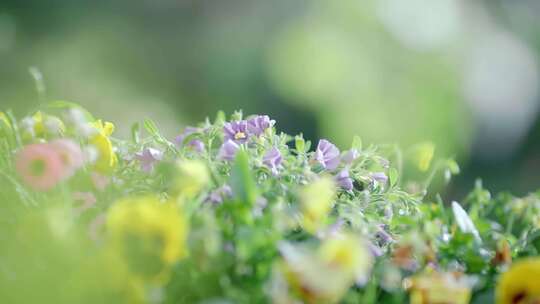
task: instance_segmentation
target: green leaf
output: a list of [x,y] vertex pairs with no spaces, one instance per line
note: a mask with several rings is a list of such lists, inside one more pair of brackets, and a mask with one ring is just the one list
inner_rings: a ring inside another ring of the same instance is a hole
[[298,153],[302,153],[306,152],[305,147],[306,149],[306,144],[302,134],[295,136],[295,147]]
[[352,146],[350,146],[354,149],[357,149],[359,152],[362,148],[362,141],[360,137],[358,136],[354,136],[353,139]]
[[235,111],[232,115],[231,118],[232,121],[239,121],[243,119],[243,112],[240,110]]
[[226,116],[224,112],[223,111],[219,111],[216,116],[214,123],[214,124],[218,125],[223,124],[226,120]]
[[310,142],[309,140],[305,142],[305,151],[310,151],[312,143],[311,144],[311,140]]
[[155,137],[161,137],[159,133],[159,131],[154,121],[150,119],[146,118],[143,121],[143,125],[147,132],[151,135]]
[[231,185],[233,192],[237,197],[241,201],[250,206],[254,205],[255,201],[257,197],[257,192],[256,185],[253,178],[250,170],[248,156],[245,151],[238,151],[232,170],[231,175]]
[[156,142],[161,144],[174,151],[175,151],[175,147],[174,144],[169,141],[161,135],[154,121],[150,119],[146,118],[143,121],[143,125],[147,132],[153,137]]
[[140,123],[136,122],[138,123],[134,123],[131,128],[132,141],[136,144],[138,144],[140,141]]
[[12,128],[12,132],[15,142],[18,147],[21,147],[22,145],[22,140],[20,134],[18,123],[16,118],[11,110],[8,110],[6,113]]
[[397,185],[399,178],[399,174],[397,169],[394,168],[390,168],[388,175],[389,173],[390,187],[392,188],[396,185]]
[[447,160],[447,167],[453,175],[456,175],[460,173],[460,169],[458,164],[457,163],[454,159],[451,159]]

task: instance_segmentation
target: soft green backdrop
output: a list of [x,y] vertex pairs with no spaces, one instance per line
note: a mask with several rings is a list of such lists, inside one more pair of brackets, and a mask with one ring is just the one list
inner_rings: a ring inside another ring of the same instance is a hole
[[[268,113],[278,121],[279,128],[291,133],[302,132],[310,139],[329,138],[345,149],[353,135],[360,135],[367,142],[398,143],[406,147],[419,142],[434,141],[439,155],[456,156],[464,171],[451,185],[449,194],[457,197],[469,189],[477,176],[483,177],[488,187],[522,193],[535,189],[540,183],[540,125],[538,117],[538,56],[540,52],[540,6],[537,1],[375,0],[352,1],[250,0],[215,1],[191,0],[78,1],[74,0],[33,1],[5,0],[0,3],[0,104],[2,109],[12,108],[19,114],[24,113],[42,101],[60,99],[79,102],[100,116],[115,121],[121,134],[126,134],[131,123],[144,117],[154,118],[169,136],[174,136],[180,129],[220,110],[244,109],[245,113]],[[34,67],[43,75],[44,91],[38,94],[29,67]]]

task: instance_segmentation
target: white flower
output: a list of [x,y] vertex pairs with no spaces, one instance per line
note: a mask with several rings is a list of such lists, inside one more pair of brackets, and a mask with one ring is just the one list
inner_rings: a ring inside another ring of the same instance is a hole
[[481,240],[479,234],[479,233],[474,224],[467,213],[461,206],[458,202],[454,201],[452,203],[452,208],[456,222],[460,230],[465,233],[472,233],[476,240],[480,241]]

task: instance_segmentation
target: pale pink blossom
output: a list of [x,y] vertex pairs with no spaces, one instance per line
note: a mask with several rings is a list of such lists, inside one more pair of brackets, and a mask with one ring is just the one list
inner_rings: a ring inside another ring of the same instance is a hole
[[83,153],[79,145],[73,141],[68,139],[56,139],[58,140],[51,141],[50,144],[56,151],[60,156],[64,164],[65,170],[64,175],[65,179],[71,177],[76,171],[82,167],[84,162],[84,158]]
[[97,190],[102,191],[108,186],[110,182],[110,178],[106,176],[100,174],[96,172],[92,172],[91,175],[91,179],[94,186]]
[[96,198],[92,192],[74,192],[73,195],[73,200],[76,202],[80,203],[79,207],[75,208],[74,212],[77,216],[81,214],[85,211],[93,207],[97,201]]
[[57,152],[51,145],[45,144],[32,144],[22,148],[16,155],[15,164],[17,172],[23,181],[29,186],[35,190],[42,191],[46,191],[55,187],[64,177],[65,167],[60,155]]

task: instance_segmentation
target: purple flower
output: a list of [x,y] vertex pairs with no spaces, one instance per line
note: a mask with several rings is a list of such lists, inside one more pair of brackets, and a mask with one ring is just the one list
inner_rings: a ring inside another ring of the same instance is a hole
[[194,151],[201,153],[204,152],[205,148],[205,147],[204,143],[201,140],[197,139],[193,139],[195,140],[190,141],[188,145],[188,146],[192,147]]
[[244,119],[240,121],[234,121],[225,123],[224,125],[223,132],[224,130],[225,141],[230,140],[240,144],[247,142],[248,136],[247,123]]
[[275,147],[273,147],[273,148],[267,151],[263,158],[263,163],[270,168],[273,174],[277,174],[282,161],[282,156],[280,150]]
[[336,169],[339,164],[340,160],[340,152],[338,148],[327,140],[321,139],[318,144],[317,148],[315,152],[315,160],[322,165],[324,169],[332,170]]
[[213,191],[208,195],[207,200],[208,201],[215,204],[219,204],[222,203],[225,198],[228,198],[232,196],[232,191],[231,187],[227,185],[223,185],[223,186]]
[[371,178],[375,181],[379,182],[380,184],[385,185],[388,179],[387,175],[383,172],[376,172],[371,174]]
[[378,246],[372,243],[373,242],[369,242],[367,243],[368,249],[372,254],[373,256],[378,257],[382,256],[383,254],[383,253],[382,249]]
[[382,225],[378,225],[378,228],[376,234],[375,232],[375,237],[379,240],[382,245],[384,245],[386,244],[394,241],[393,237],[385,230],[385,225],[381,224]]
[[348,191],[352,190],[353,188],[353,179],[351,178],[347,169],[342,169],[336,176],[336,180],[338,185],[344,189]]
[[266,207],[268,203],[267,199],[263,197],[258,197],[255,202],[255,205],[252,211],[254,217],[261,217],[263,214],[263,212]]
[[[200,129],[188,126],[184,130],[180,135],[175,138],[176,144],[180,147],[184,146],[183,145],[184,139],[188,136],[192,134],[200,131]],[[201,140],[197,139],[194,139],[189,142],[186,146],[191,148],[195,151],[201,153],[203,152],[205,148],[204,144]]]
[[345,224],[344,220],[340,218],[333,224],[329,226],[324,230],[320,230],[317,234],[318,239],[325,239],[330,238],[337,237]]
[[144,171],[148,173],[152,171],[156,162],[160,161],[163,157],[163,153],[159,150],[152,148],[144,148],[143,151],[136,153],[135,158],[140,162],[141,168]]
[[359,154],[357,149],[349,149],[342,157],[342,161],[346,164],[351,164],[357,157],[358,159]]
[[248,120],[247,121],[247,129],[249,133],[254,135],[259,136],[264,133],[265,130],[272,127],[275,123],[275,120],[271,120],[268,115],[258,115]]
[[233,160],[236,155],[237,151],[239,150],[240,146],[232,140],[229,139],[224,142],[219,151],[218,156],[221,159],[230,161]]

